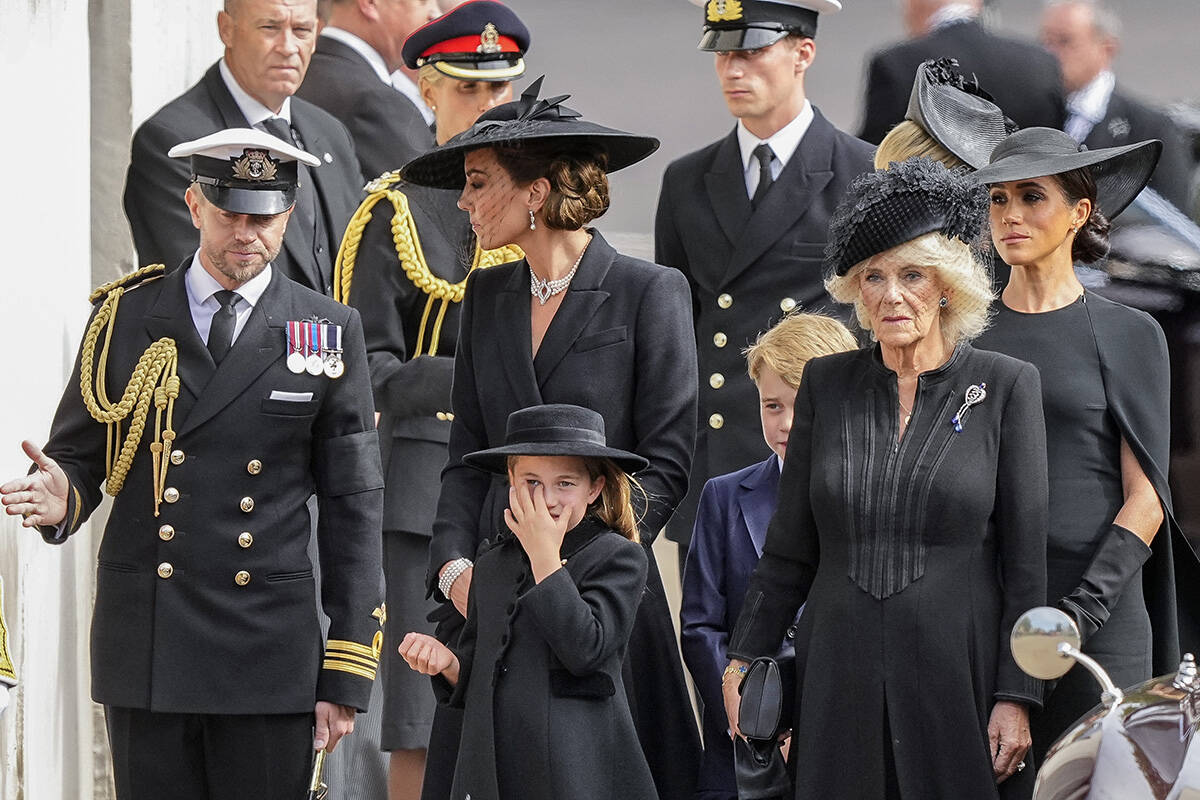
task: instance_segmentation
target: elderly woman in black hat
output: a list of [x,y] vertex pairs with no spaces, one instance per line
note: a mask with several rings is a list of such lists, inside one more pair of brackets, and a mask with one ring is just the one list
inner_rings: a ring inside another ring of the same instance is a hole
[[[1157,140],[1092,151],[1081,149],[1067,134],[1047,128],[1031,128],[1012,134],[992,153],[991,163],[973,176],[990,187],[992,238],[997,252],[1012,269],[994,324],[978,345],[1032,362],[1041,373],[1048,442],[1050,489],[1050,522],[1047,555],[1049,600],[1075,616],[1084,638],[1083,650],[1101,663],[1119,687],[1175,670],[1180,656],[1171,539],[1178,536],[1167,480],[1169,449],[1169,365],[1164,335],[1152,317],[1085,290],[1074,272],[1075,262],[1092,263],[1107,255],[1109,220],[1121,212],[1147,182],[1162,147]],[[1061,679],[1032,725],[1037,756],[1098,700],[1094,684],[1083,671],[1074,670]],[[1185,541],[1176,540],[1181,556],[1195,560]],[[1149,563],[1152,542],[1157,555]]]
[[[483,248],[517,244],[526,255],[521,261],[473,273],[467,281],[453,382],[449,464],[444,472],[430,552],[429,588],[459,622],[465,610],[476,548],[501,529],[507,492],[501,479],[490,479],[462,463],[463,455],[502,442],[509,413],[539,403],[569,402],[595,409],[604,417],[611,445],[639,453],[650,465],[637,476],[649,499],[639,507],[641,540],[648,547],[686,491],[695,434],[697,376],[688,284],[679,272],[618,254],[589,224],[609,208],[607,173],[638,162],[657,150],[658,141],[589,123],[561,103],[566,96],[538,100],[539,80],[516,102],[486,112],[471,129],[405,166],[403,176],[409,182],[462,191],[460,201]],[[647,582],[629,648],[627,691],[642,745],[662,798],[691,798],[699,759],[699,742],[661,579],[651,556]]]
[[1038,375],[1027,363],[972,347],[969,341],[986,325],[991,283],[972,248],[986,221],[986,195],[961,174],[923,157],[857,179],[831,224],[828,289],[838,301],[853,302],[859,321],[877,342],[875,347],[811,361],[797,397],[776,512],[731,640],[725,692],[732,730],[736,730],[737,687],[750,659],[773,653],[800,605],[806,603],[796,634],[796,694],[791,750],[797,798],[983,798],[1030,793],[1033,775],[1020,762],[1029,743],[1028,708],[1038,706],[1041,686],[1018,669],[1006,644],[1018,615],[1043,601],[1045,585],[1046,466]]
[[[458,314],[468,272],[522,257],[520,251],[503,243],[486,250],[478,245],[466,214],[456,207],[457,192],[406,184],[392,171],[373,182],[349,226],[335,266],[335,297],[358,308],[362,313],[383,450],[386,481],[383,542],[387,598],[386,635],[392,641],[408,630],[433,630],[425,617],[436,607],[424,594],[425,564],[449,433],[450,386],[458,327]],[[419,87],[426,102],[435,110],[437,142],[443,143],[469,127],[481,112],[512,99],[512,81],[523,73],[530,32],[509,8],[492,0],[465,3],[414,32],[404,44],[403,54],[408,67],[419,70]],[[408,669],[392,648],[384,648],[381,748],[390,752],[391,798],[416,797],[420,790],[435,704],[428,682]]]

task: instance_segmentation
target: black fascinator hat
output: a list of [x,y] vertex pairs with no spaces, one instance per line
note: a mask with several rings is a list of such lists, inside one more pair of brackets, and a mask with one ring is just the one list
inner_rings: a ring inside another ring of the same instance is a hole
[[970,178],[966,168],[950,170],[934,159],[923,157],[890,163],[889,167],[859,176],[850,185],[830,224],[829,239],[825,253],[826,267],[838,276],[843,276],[855,265],[875,255],[931,232],[936,232],[972,245],[979,239],[988,217],[988,192]]
[[586,144],[600,149],[607,157],[606,172],[611,173],[643,160],[659,148],[659,139],[628,133],[583,120],[579,112],[561,104],[571,95],[561,95],[545,99],[538,98],[544,76],[534,81],[517,101],[501,105],[487,111],[467,130],[406,164],[401,171],[402,178],[410,183],[444,189],[462,189],[465,183],[464,162],[466,153],[480,148],[536,141],[557,141],[566,147],[572,144]]
[[987,165],[993,149],[1016,127],[974,79],[968,80],[958,70],[958,60],[947,58],[924,61],[917,70],[905,118],[920,125],[931,137],[964,162],[977,169]]

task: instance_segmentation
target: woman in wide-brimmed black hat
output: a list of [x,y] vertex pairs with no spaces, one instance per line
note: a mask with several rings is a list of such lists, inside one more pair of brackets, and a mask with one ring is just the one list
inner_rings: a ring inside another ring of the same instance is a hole
[[[445,469],[430,549],[429,589],[444,605],[444,641],[465,613],[476,547],[501,529],[507,493],[501,480],[487,477],[463,463],[465,454],[501,444],[510,412],[541,403],[572,403],[592,408],[604,416],[610,444],[645,457],[650,465],[637,476],[650,498],[641,509],[641,540],[648,547],[686,491],[694,443],[698,387],[689,287],[682,273],[619,254],[589,224],[609,208],[608,173],[640,161],[658,148],[657,140],[590,123],[562,104],[566,96],[538,99],[539,80],[516,102],[485,112],[471,128],[405,166],[402,175],[411,182],[461,190],[460,201],[483,248],[511,242],[523,250],[525,259],[474,273],[466,285],[453,384],[449,466]],[[699,741],[661,578],[651,556],[647,590],[639,608],[626,662],[629,678],[625,684],[641,743],[663,800],[691,798],[699,762]]]
[[[1085,290],[1075,274],[1074,263],[1093,263],[1107,255],[1109,220],[1121,212],[1145,185],[1162,149],[1155,141],[1088,151],[1059,130],[1031,128],[1012,134],[993,151],[990,164],[974,175],[990,187],[992,238],[998,253],[1011,268],[1011,277],[1001,296],[993,328],[981,337],[979,345],[1032,362],[1041,371],[1048,444],[1050,487],[1050,523],[1048,537],[1048,599],[1073,615],[1084,637],[1083,650],[1102,664],[1118,686],[1126,686],[1178,668],[1179,644],[1171,539],[1180,532],[1172,514],[1167,475],[1169,448],[1169,366],[1164,335],[1152,317]],[[1039,761],[1051,743],[1098,700],[1094,681],[1079,669],[1061,678],[1041,713],[1033,716],[1034,755]],[[1178,540],[1179,555],[1194,559],[1185,542]]]

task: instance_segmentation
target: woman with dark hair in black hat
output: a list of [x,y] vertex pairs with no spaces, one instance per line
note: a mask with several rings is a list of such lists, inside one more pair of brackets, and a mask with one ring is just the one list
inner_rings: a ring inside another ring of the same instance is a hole
[[1021,761],[1029,742],[1028,709],[1039,704],[1041,685],[1020,672],[1008,648],[1009,631],[1020,614],[1043,601],[1045,588],[1046,465],[1039,383],[1035,369],[1010,357],[975,349],[969,342],[987,323],[991,281],[971,246],[983,232],[988,207],[983,189],[929,158],[911,159],[856,179],[830,225],[827,287],[836,300],[851,302],[877,346],[809,361],[796,400],[775,515],[728,647],[730,660],[724,689],[731,730],[737,731],[738,687],[752,659],[773,654],[801,604],[805,606],[795,633],[796,691],[790,754],[796,798],[963,798],[1028,797],[1034,776]]
[[[1033,127],[1013,134],[996,148],[989,164],[973,176],[990,186],[992,237],[997,252],[1011,268],[1011,278],[1002,293],[994,326],[980,339],[980,345],[1033,363],[1041,373],[1047,429],[1050,487],[1050,520],[1047,557],[1049,599],[1074,616],[1084,637],[1083,651],[1099,661],[1119,687],[1178,669],[1179,627],[1173,574],[1172,543],[1194,564],[1194,558],[1173,517],[1167,475],[1169,452],[1169,364],[1163,332],[1150,316],[1085,290],[1074,272],[1075,262],[1092,263],[1107,255],[1109,219],[1122,212],[1146,183],[1162,149],[1157,140],[1088,152],[1061,131]],[[1098,702],[1097,688],[1088,673],[1074,669],[1059,681],[1042,712],[1033,719],[1034,751],[1038,758],[1077,718]]]
[[622,691],[622,662],[645,583],[648,554],[640,547],[629,474],[646,468],[645,458],[606,445],[604,418],[592,410],[568,404],[553,404],[517,410],[509,416],[503,445],[465,455],[465,464],[508,480],[504,527],[479,549],[464,634],[452,648],[427,635],[409,632],[398,649],[414,670],[433,676],[450,704],[464,707],[465,717],[451,796],[498,800],[658,800]]
[[[409,630],[433,630],[425,618],[437,605],[425,597],[423,577],[449,432],[450,385],[458,327],[458,314],[468,272],[521,258],[521,252],[503,242],[486,249],[479,247],[466,214],[456,207],[457,193],[405,183],[392,171],[368,185],[366,197],[349,224],[335,266],[335,297],[358,308],[363,319],[385,468],[384,554],[387,606],[384,635],[392,642]],[[509,8],[493,0],[471,0],[413,32],[402,48],[406,65],[419,71],[420,92],[434,111],[438,143],[466,130],[483,111],[512,100],[512,80],[522,75],[530,37],[526,27]],[[409,670],[391,646],[383,652],[381,748],[389,753],[389,786],[392,800],[419,796],[436,702],[427,681]]]
[[[483,248],[515,243],[525,252],[525,260],[474,273],[467,281],[453,384],[449,466],[444,470],[430,553],[429,590],[445,602],[445,629],[463,621],[477,546],[501,530],[507,493],[501,479],[490,479],[462,463],[463,455],[502,442],[509,413],[539,403],[569,402],[594,409],[604,417],[610,444],[645,456],[650,465],[637,476],[649,499],[639,507],[641,541],[648,547],[685,493],[694,444],[698,385],[689,289],[682,273],[618,254],[589,223],[608,210],[608,173],[641,161],[657,149],[658,141],[593,124],[562,104],[565,96],[538,100],[539,80],[517,102],[488,111],[466,132],[405,166],[402,177],[413,183],[462,190],[460,201]],[[651,555],[646,591],[639,607],[626,662],[625,688],[643,749],[662,799],[691,798],[699,762],[699,741],[661,578]]]

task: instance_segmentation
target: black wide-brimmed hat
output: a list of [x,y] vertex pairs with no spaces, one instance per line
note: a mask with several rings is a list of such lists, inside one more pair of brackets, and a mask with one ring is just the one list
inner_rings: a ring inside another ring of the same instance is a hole
[[760,49],[769,46],[792,33],[814,39],[820,13],[830,14],[841,10],[841,0],[706,0],[702,2],[692,1],[704,7],[704,27],[698,50],[720,52]]
[[299,181],[298,162],[317,168],[322,162],[314,156],[268,133],[252,128],[231,128],[218,131],[196,140],[177,144],[168,151],[169,158],[190,158],[190,180],[198,184],[204,196],[216,207],[234,214],[267,215],[280,214],[293,206]]
[[573,144],[584,144],[598,148],[607,155],[606,172],[611,173],[643,160],[659,148],[659,139],[625,132],[582,120],[579,112],[562,105],[569,95],[537,99],[544,76],[534,81],[517,101],[498,106],[486,112],[467,130],[406,164],[401,171],[402,178],[410,183],[444,189],[462,189],[465,183],[464,160],[467,153],[480,148],[538,141],[554,141],[566,148]]
[[954,59],[927,60],[918,67],[905,118],[918,124],[935,140],[960,159],[976,169],[987,165],[992,152],[1015,126],[1009,127],[1003,112],[975,80],[968,80],[957,70],[958,62]]
[[403,61],[409,69],[417,69],[428,64],[447,76],[466,81],[511,81],[525,72],[523,57],[530,45],[530,32],[513,11],[495,0],[467,0],[443,15],[417,29],[405,40],[402,50]]
[[1097,187],[1097,206],[1110,220],[1121,213],[1145,186],[1154,170],[1162,150],[1162,141],[1149,140],[1122,146],[1092,150],[1078,144],[1066,133],[1052,128],[1035,127],[1016,131],[999,144],[992,153],[989,164],[972,175],[982,185],[1024,180],[1059,174],[1085,167],[1089,169]]
[[948,169],[940,162],[926,156],[893,163],[888,168],[861,175],[852,182],[830,223],[825,258],[827,268],[835,275],[843,276],[855,265],[873,256],[928,233],[936,232],[972,245],[979,240],[988,216],[988,193],[971,179],[966,168]]
[[526,408],[511,413],[507,418],[505,445],[468,454],[463,457],[464,464],[486,471],[501,474],[507,471],[508,456],[570,456],[612,459],[624,472],[633,473],[648,467],[648,461],[639,455],[606,445],[604,418],[593,410],[570,404],[548,404]]

